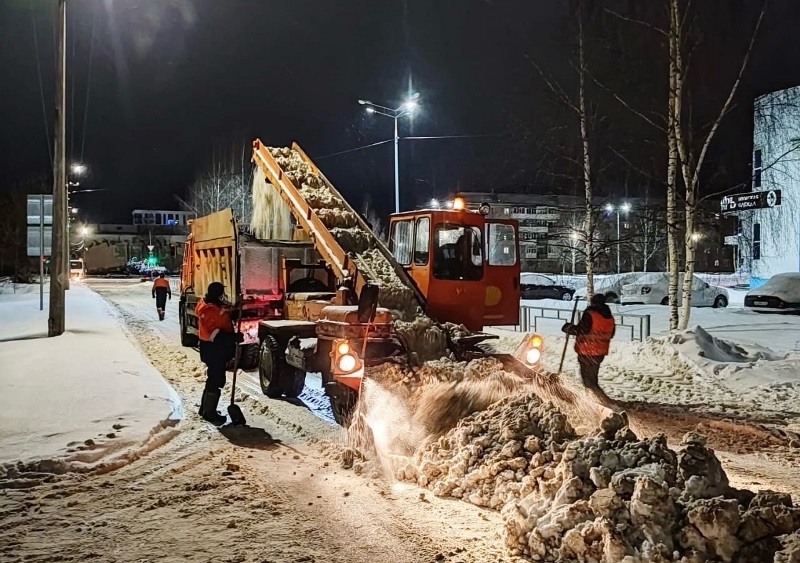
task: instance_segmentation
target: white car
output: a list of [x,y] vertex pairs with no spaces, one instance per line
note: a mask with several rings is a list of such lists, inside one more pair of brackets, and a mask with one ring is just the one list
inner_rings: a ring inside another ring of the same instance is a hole
[[[607,303],[619,303],[622,292],[622,287],[627,284],[633,283],[640,277],[646,274],[645,272],[627,272],[629,273],[612,274],[601,278],[597,276],[594,281],[594,294],[604,294]],[[586,300],[587,291],[585,287],[576,290],[575,299]]]
[[[665,273],[652,273],[643,275],[634,282],[623,286],[621,304],[659,304],[664,305],[668,304],[668,289],[669,275]],[[727,307],[729,300],[729,295],[725,288],[710,285],[695,275],[692,282],[692,306],[703,307]],[[678,300],[682,298],[683,273],[679,275]]]
[[789,272],[774,275],[764,284],[749,291],[745,297],[744,302],[745,308],[760,312],[800,312],[800,273]]

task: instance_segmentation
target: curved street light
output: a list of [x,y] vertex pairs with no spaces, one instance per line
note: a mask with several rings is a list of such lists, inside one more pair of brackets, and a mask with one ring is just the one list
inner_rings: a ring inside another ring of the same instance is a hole
[[382,115],[391,118],[394,122],[394,133],[393,137],[394,153],[394,172],[395,194],[395,213],[400,213],[399,180],[399,148],[398,119],[407,116],[412,115],[418,105],[419,93],[415,92],[402,104],[398,107],[393,109],[377,104],[365,99],[359,99],[358,104],[365,106],[366,113]]

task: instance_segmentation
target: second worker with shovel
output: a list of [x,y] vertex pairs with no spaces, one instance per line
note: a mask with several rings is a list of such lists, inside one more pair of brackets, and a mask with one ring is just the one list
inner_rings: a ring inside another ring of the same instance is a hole
[[590,304],[584,311],[580,320],[577,324],[567,323],[563,325],[562,331],[576,337],[575,348],[578,358],[582,380],[585,387],[601,395],[605,399],[609,399],[599,386],[598,380],[599,368],[605,357],[609,352],[610,340],[615,336],[615,321],[612,313],[605,301],[605,296],[601,294],[595,294],[591,297]]

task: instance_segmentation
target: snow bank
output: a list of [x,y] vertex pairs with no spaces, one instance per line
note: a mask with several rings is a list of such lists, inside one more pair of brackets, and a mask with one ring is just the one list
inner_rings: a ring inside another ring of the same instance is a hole
[[641,440],[628,428],[625,414],[613,413],[591,434],[579,437],[561,412],[532,393],[508,398],[462,420],[453,430],[418,451],[398,473],[398,477],[431,489],[435,495],[462,499],[475,505],[500,511],[505,521],[505,543],[514,555],[524,555],[538,561],[594,561],[604,563],[739,561],[770,561],[783,547],[778,537],[800,530],[800,511],[788,496],[766,491],[758,494],[731,488],[722,466],[701,435],[687,433],[678,452],[669,449],[663,435]]
[[133,460],[168,440],[177,431],[173,428],[182,415],[180,399],[129,340],[108,306],[102,298],[80,284],[73,284],[67,295],[67,332],[56,338],[47,338],[47,308],[40,312],[38,306],[38,286],[17,287],[17,293],[0,295],[0,403],[0,476],[6,480],[5,486],[31,471],[52,473],[112,469]]

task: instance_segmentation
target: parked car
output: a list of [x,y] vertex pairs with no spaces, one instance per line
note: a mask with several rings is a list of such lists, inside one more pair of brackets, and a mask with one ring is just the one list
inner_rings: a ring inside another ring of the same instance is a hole
[[565,286],[557,283],[551,278],[542,274],[522,273],[520,287],[522,299],[557,299],[565,301],[571,301],[575,292],[575,288]]
[[[621,304],[668,304],[668,285],[669,277],[667,273],[649,273],[641,276],[635,282],[622,286]],[[729,300],[729,295],[726,289],[721,287],[710,285],[695,275],[692,281],[692,306],[701,307],[727,307]],[[679,276],[678,299],[682,299],[683,274]]]
[[[607,303],[619,303],[622,292],[622,287],[627,284],[633,283],[640,277],[646,274],[645,272],[629,272],[627,273],[613,274],[602,277],[595,278],[594,283],[594,293],[605,295]],[[584,287],[577,290],[575,294],[576,299],[586,300],[587,291]]]
[[762,285],[749,291],[745,296],[744,303],[746,308],[759,312],[800,312],[800,273],[790,272],[775,275]]

